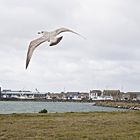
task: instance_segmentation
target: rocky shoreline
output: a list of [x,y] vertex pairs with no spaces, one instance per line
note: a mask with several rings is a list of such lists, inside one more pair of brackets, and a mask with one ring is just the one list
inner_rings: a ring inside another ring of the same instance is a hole
[[119,108],[133,110],[140,110],[140,103],[132,102],[121,102],[107,101],[99,101],[95,103],[94,106],[98,106],[107,107]]

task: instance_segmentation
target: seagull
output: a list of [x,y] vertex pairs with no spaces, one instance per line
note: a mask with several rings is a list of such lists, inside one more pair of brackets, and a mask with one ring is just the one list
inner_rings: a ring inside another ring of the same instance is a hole
[[30,42],[28,49],[26,61],[26,70],[28,66],[31,59],[33,53],[35,49],[36,48],[41,44],[47,41],[48,42],[50,43],[49,46],[53,46],[56,45],[62,40],[63,36],[58,37],[59,34],[63,32],[70,32],[78,35],[84,38],[83,36],[76,32],[72,30],[65,28],[60,28],[55,30],[50,32],[46,31],[42,31],[37,33],[42,35],[42,36]]

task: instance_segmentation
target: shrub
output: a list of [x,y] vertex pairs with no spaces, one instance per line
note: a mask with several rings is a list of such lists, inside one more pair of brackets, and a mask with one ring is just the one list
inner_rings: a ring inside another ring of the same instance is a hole
[[40,111],[38,112],[40,113],[47,113],[49,112],[45,109],[44,109]]

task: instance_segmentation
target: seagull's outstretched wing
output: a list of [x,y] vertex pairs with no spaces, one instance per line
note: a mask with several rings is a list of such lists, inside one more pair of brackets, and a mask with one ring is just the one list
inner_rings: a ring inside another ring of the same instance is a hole
[[60,28],[56,30],[55,31],[56,35],[57,35],[63,32],[71,32],[80,36],[85,39],[85,37],[84,37],[78,33],[72,30],[65,28]]
[[41,37],[36,39],[32,41],[31,41],[28,49],[26,61],[26,70],[28,66],[32,56],[33,52],[37,46],[38,46],[44,42],[47,41],[47,38]]

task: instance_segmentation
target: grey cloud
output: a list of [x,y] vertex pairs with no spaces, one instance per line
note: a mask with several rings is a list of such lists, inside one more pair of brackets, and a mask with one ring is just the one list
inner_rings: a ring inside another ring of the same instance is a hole
[[[140,69],[139,64],[140,57],[139,53],[140,51],[139,47],[140,43],[139,39],[140,33],[140,16],[139,1],[126,0],[122,1],[123,0],[114,1],[110,0],[104,1],[105,0],[93,1],[89,0],[85,1],[77,0],[68,1],[62,0],[58,2],[54,0],[50,1],[46,0],[35,0],[25,1],[15,0],[11,1],[5,0],[1,0],[0,10],[1,24],[0,40],[1,44],[0,61],[1,66],[0,69],[0,83],[3,87],[16,88],[20,88],[33,89],[37,87],[41,90],[50,91],[61,91],[65,86],[67,90],[89,90],[95,88],[121,88],[122,85],[125,90],[140,90],[139,85],[140,74],[139,73]],[[85,36],[88,39],[84,40],[71,33],[64,33],[64,39],[59,43],[57,47],[48,47],[47,43],[43,44],[35,50],[30,64],[28,70],[25,71],[25,62],[27,50],[30,41],[38,37],[37,32],[41,30],[52,30],[62,26],[70,28]]]

